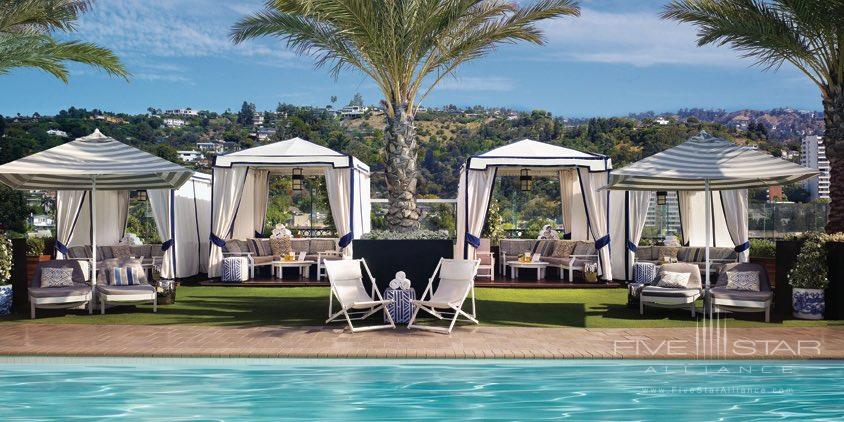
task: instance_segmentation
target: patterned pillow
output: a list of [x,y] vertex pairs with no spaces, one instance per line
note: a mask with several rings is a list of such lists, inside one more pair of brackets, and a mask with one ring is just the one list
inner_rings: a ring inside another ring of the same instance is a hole
[[281,238],[273,238],[269,239],[269,243],[271,250],[273,256],[284,256],[288,254],[291,250],[291,242],[289,237],[283,237]]
[[116,245],[112,247],[112,253],[114,256],[114,258],[123,259],[132,258],[132,250],[130,245]]
[[752,291],[759,291],[760,280],[759,279],[759,273],[755,271],[727,271],[727,281],[726,288],[731,290]]
[[688,287],[690,277],[690,273],[682,273],[678,272],[664,271],[661,275],[660,279],[657,285],[658,287],[673,288],[680,288],[684,289]]
[[73,287],[74,283],[72,278],[73,268],[54,268],[47,267],[41,269],[41,273],[40,286],[49,288],[58,287]]
[[126,267],[113,267],[109,273],[109,284],[115,286],[140,285],[142,277],[134,266],[130,266]]
[[573,251],[575,246],[574,242],[561,241],[557,241],[552,254],[553,257],[562,258],[567,258],[571,255]]

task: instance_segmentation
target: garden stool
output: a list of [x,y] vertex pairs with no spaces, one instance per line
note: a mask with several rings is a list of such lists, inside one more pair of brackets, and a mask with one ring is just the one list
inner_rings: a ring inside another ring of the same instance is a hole
[[[387,310],[392,317],[395,323],[405,323],[409,322],[412,316],[414,308],[410,301],[416,299],[415,290],[411,289],[395,289],[387,288],[384,292],[384,299],[387,300],[391,299],[395,302],[387,305]],[[384,317],[385,321],[388,321],[386,314]]]
[[657,271],[656,264],[652,263],[640,262],[636,262],[633,267],[633,278],[634,283],[651,284],[656,277]]
[[249,280],[248,261],[246,257],[227,257],[223,259],[222,266],[221,281],[226,282],[241,282]]

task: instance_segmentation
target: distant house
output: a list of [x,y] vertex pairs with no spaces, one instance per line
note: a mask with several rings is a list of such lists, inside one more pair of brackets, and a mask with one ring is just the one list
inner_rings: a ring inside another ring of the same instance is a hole
[[46,132],[49,135],[65,138],[67,138],[68,134],[64,131],[59,130],[55,129],[51,129]]
[[658,117],[654,119],[654,123],[658,125],[667,125],[671,122],[669,120],[663,117]]
[[186,125],[185,121],[181,119],[169,118],[164,118],[163,121],[164,125],[168,127],[182,127]]
[[733,127],[734,129],[743,131],[748,129],[751,119],[749,116],[740,115],[735,117],[729,122],[729,126]]
[[117,124],[121,124],[126,122],[122,119],[118,117],[109,115],[104,115],[100,114],[102,115],[94,115],[92,119],[104,121],[108,123]]
[[37,229],[40,228],[48,228],[54,226],[54,221],[52,217],[48,215],[44,214],[34,214],[29,217],[29,223]]
[[198,160],[203,157],[202,152],[193,150],[181,150],[177,152],[180,158],[183,162],[190,163],[196,162]]
[[262,128],[264,127],[257,129],[256,136],[257,140],[261,141],[265,141],[268,140],[273,137],[276,133],[276,129],[270,128]]
[[188,107],[188,108],[177,109],[167,110],[166,109],[165,114],[171,115],[188,116],[196,116],[200,113],[196,110],[191,109],[193,108]]
[[221,154],[229,152],[240,151],[240,145],[235,142],[228,142],[220,140],[216,140],[211,142],[197,142],[196,147],[199,151],[204,152],[215,154]]
[[265,121],[264,113],[259,112],[255,112],[253,115],[253,121],[252,121],[254,126],[258,127],[263,125]]
[[370,108],[363,106],[344,106],[340,111],[340,116],[343,118],[349,118],[351,119],[363,117],[363,116]]
[[196,142],[196,147],[199,151],[204,152],[211,152],[216,153],[216,143],[214,142]]

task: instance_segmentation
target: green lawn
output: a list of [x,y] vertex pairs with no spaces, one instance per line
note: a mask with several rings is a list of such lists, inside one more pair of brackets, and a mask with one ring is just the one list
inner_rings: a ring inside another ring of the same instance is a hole
[[[291,326],[322,325],[327,313],[328,289],[319,287],[284,288],[205,287],[183,286],[178,288],[178,299],[175,305],[160,306],[157,314],[151,313],[151,306],[127,307],[110,309],[106,315],[89,315],[80,311],[39,310],[39,319],[29,320],[27,314],[0,318],[0,322],[21,321],[37,323],[142,324],[176,324],[230,326],[285,325]],[[483,324],[491,325],[537,327],[552,327],[556,326],[621,328],[636,327],[679,327],[696,325],[688,311],[647,308],[645,316],[640,316],[637,309],[626,308],[626,289],[477,289],[477,302],[479,318]],[[745,314],[728,320],[727,327],[748,326],[811,326],[842,325],[841,321],[802,321],[789,319],[782,321],[776,316],[771,324],[763,323],[761,314]]]

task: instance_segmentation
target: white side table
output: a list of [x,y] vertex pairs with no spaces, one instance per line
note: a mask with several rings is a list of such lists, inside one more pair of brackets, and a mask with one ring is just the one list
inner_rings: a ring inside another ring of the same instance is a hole
[[298,268],[299,272],[299,278],[303,278],[303,275],[307,273],[310,266],[316,262],[307,260],[302,260],[286,261],[283,260],[279,261],[273,261],[272,263],[273,271],[275,278],[282,279],[282,274],[283,268]]
[[511,271],[511,278],[515,279],[518,278],[519,270],[520,268],[536,269],[537,275],[537,281],[543,279],[545,275],[546,269],[549,264],[548,262],[538,261],[532,262],[508,261],[506,265],[510,267]]

